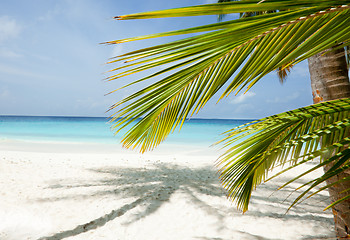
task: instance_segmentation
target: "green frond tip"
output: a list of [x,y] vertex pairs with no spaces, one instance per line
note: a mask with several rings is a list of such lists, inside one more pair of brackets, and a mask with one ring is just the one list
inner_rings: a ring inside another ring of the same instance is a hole
[[[116,111],[113,116],[118,120],[114,122],[114,130],[118,131],[131,125],[135,119],[142,118],[142,122],[133,126],[123,140],[124,146],[130,148],[140,147],[142,151],[151,150],[163,141],[177,127],[181,128],[183,121],[202,109],[212,97],[221,92],[220,100],[226,96],[248,90],[254,86],[259,80],[270,72],[280,68],[285,69],[305,59],[314,54],[329,48],[336,42],[348,43],[350,28],[348,22],[350,11],[332,1],[322,1],[315,6],[314,1],[295,0],[302,5],[297,8],[273,13],[181,30],[114,41],[108,43],[118,43],[164,36],[193,33],[202,33],[194,36],[168,43],[149,47],[124,54],[112,59],[109,64],[124,63],[110,71],[112,75],[106,79],[110,81],[128,76],[145,72],[152,72],[151,74],[124,85],[121,89],[141,82],[150,81],[155,82],[112,106],[111,110]],[[283,1],[276,0],[268,2],[278,5],[293,1]],[[246,4],[263,5],[248,0]]]
[[[336,174],[346,170],[346,166],[350,167],[348,150],[350,127],[350,97],[337,100],[316,104],[261,119],[251,124],[246,124],[226,132],[226,137],[219,143],[227,150],[218,160],[217,166],[220,174],[220,179],[229,196],[241,210],[247,211],[252,191],[261,183],[267,180],[269,172],[277,167],[283,167],[280,172],[274,173],[274,177],[307,162],[319,158],[321,162],[316,166],[309,169],[287,182],[283,187],[327,164],[332,163],[333,167],[324,175],[304,184],[311,186],[296,198],[292,205],[293,206],[314,188]],[[348,198],[345,196],[333,205]]]
[[[225,2],[217,3],[178,8],[154,11],[139,13],[125,15],[113,17],[118,20],[145,19],[157,18],[180,17],[197,16],[208,15],[221,15],[234,13],[257,12],[268,12],[283,9],[287,9],[291,10],[296,9],[311,7],[315,6],[315,1],[309,0],[284,0],[270,1],[248,0],[239,0],[241,1]],[[349,4],[349,1],[345,0],[331,1],[333,0],[317,0],[317,6],[323,7],[327,7],[331,6],[335,7]]]

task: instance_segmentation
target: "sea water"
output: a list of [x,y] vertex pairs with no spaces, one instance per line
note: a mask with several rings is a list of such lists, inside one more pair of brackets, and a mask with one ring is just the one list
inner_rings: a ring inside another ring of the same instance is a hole
[[[111,129],[112,125],[108,118],[100,117],[62,117],[40,116],[0,116],[0,140],[4,140],[8,139],[13,140],[40,141],[50,142],[50,141],[73,142],[82,142],[118,144],[126,132],[126,129],[115,135]],[[252,120],[214,119],[192,119],[185,122],[181,130],[175,130],[174,133],[169,135],[164,144],[185,144],[209,146],[224,137],[221,134],[235,127],[248,122]]]

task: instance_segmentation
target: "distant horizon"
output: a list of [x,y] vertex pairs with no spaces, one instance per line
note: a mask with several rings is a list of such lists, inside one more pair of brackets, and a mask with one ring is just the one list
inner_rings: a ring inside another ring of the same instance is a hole
[[[0,140],[16,140],[34,142],[63,142],[67,143],[76,142],[74,143],[85,142],[106,144],[120,142],[125,134],[127,134],[131,127],[138,123],[142,119],[136,119],[116,133],[115,129],[113,129],[113,125],[108,118],[104,117],[52,116],[44,116],[4,115],[0,115]],[[194,118],[185,121],[181,131],[176,131],[167,137],[167,143],[171,144],[180,145],[202,145],[202,147],[207,147],[220,140],[220,134],[224,133],[234,128],[250,122],[252,120],[236,119],[213,119]]]
[[[0,114],[0,117],[31,117],[56,118],[106,118],[106,119],[111,118],[113,117],[95,116],[87,116],[69,115],[28,115],[24,115],[6,114]],[[253,121],[258,119],[248,118],[210,118],[196,117],[192,117],[190,118],[185,119],[188,120],[230,120],[246,120]],[[139,118],[137,119],[141,119],[143,118]]]

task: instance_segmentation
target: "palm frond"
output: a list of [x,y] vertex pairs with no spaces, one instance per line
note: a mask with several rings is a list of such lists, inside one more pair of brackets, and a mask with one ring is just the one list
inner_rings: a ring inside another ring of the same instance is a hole
[[288,67],[283,67],[283,66],[278,68],[276,71],[277,71],[277,73],[280,83],[284,83],[289,73],[292,69],[293,66],[291,65],[286,66]]
[[295,167],[318,157],[327,156],[327,152],[336,154],[332,157],[322,159],[321,163],[316,166],[309,171],[303,173],[286,183],[283,187],[300,178],[310,172],[334,161],[335,163],[332,168],[322,176],[308,183],[310,187],[297,198],[293,205],[312,189],[322,183],[329,178],[350,167],[348,145],[350,142],[349,136],[350,124],[350,99],[341,99],[328,102],[321,103],[272,116],[259,120],[255,123],[242,126],[227,132],[228,135],[221,143],[227,150],[219,159],[218,165],[220,169],[220,178],[224,187],[227,189],[229,197],[236,200],[238,207],[244,211],[247,210],[252,191],[256,186],[267,179],[268,172],[277,166],[282,166],[286,164],[292,165],[273,177],[277,176]]
[[317,1],[319,2],[301,0],[287,1],[276,0],[272,1],[266,1],[261,4],[250,0],[244,1],[205,5],[194,7],[123,16],[119,19],[130,19],[172,16],[185,16],[201,14],[220,14],[224,13],[272,10],[288,8],[290,10],[219,23],[193,28],[176,31],[106,42],[112,44],[130,41],[158,37],[203,32],[202,34],[169,43],[143,49],[124,54],[116,58],[112,59],[110,63],[125,62],[124,66],[112,69],[113,74],[107,80],[114,80],[122,77],[163,66],[167,68],[135,81],[127,86],[169,73],[171,74],[126,98],[112,106],[110,110],[119,108],[113,116],[114,128],[117,132],[129,125],[136,119],[142,117],[140,121],[129,130],[122,141],[125,147],[139,147],[141,152],[152,149],[164,140],[177,126],[181,127],[186,118],[196,113],[227,83],[227,87],[221,97],[222,98],[232,93],[237,93],[244,89],[248,90],[259,80],[268,73],[279,68],[284,69],[334,45],[334,42],[342,43],[350,39],[350,26],[348,22],[350,15],[349,5],[339,6],[339,4],[348,4],[350,1]]
[[215,15],[235,13],[253,12],[257,12],[270,11],[282,9],[295,9],[306,8],[316,6],[324,7],[329,8],[329,6],[334,6],[345,5],[349,3],[349,1],[343,0],[334,1],[324,0],[320,0],[316,2],[311,0],[283,0],[285,1],[277,0],[260,1],[254,0],[243,0],[245,1],[224,2],[212,4],[198,5],[196,6],[171,9],[139,13],[120,16],[113,17],[119,20],[144,19],[158,18],[179,17],[197,16],[208,15]]

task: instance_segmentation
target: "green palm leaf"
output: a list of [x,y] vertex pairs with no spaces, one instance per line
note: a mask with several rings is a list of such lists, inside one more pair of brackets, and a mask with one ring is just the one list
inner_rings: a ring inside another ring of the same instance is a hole
[[[125,62],[124,66],[113,69],[113,73],[107,80],[114,80],[132,74],[166,65],[165,69],[154,73],[125,86],[125,87],[169,73],[171,74],[126,98],[112,106],[110,110],[118,110],[113,114],[114,128],[118,132],[138,118],[143,118],[129,130],[122,141],[125,147],[139,147],[141,152],[152,149],[166,139],[167,135],[173,131],[184,122],[186,118],[196,113],[222,88],[227,85],[221,98],[231,93],[237,93],[244,89],[248,90],[259,80],[268,73],[279,68],[287,68],[307,58],[332,46],[337,42],[341,45],[350,39],[350,26],[348,22],[350,15],[349,6],[340,4],[349,4],[350,1],[317,1],[316,5],[314,1],[295,0],[291,1],[281,1],[275,0],[263,2],[259,4],[255,1],[242,1],[160,11],[122,16],[118,19],[154,18],[168,16],[192,16],[200,14],[222,14],[238,12],[268,11],[282,9],[290,9],[268,14],[176,31],[107,42],[113,44],[130,41],[150,38],[202,32],[202,34],[169,43],[143,49],[124,54],[113,59],[110,63]],[[173,73],[175,69],[179,70]]]
[[[220,178],[225,188],[227,189],[229,197],[236,200],[239,208],[245,211],[247,210],[252,191],[256,186],[267,179],[268,172],[277,166],[288,164],[292,165],[273,177],[277,176],[295,167],[318,157],[322,157],[321,163],[291,180],[281,187],[283,187],[311,172],[330,163],[334,163],[333,167],[322,176],[307,183],[310,187],[299,196],[295,201],[292,206],[295,204],[312,189],[325,181],[331,177],[336,175],[350,167],[349,156],[349,147],[350,139],[348,138],[350,127],[350,99],[341,99],[317,104],[265,118],[251,124],[240,126],[226,133],[229,135],[221,142],[227,150],[220,158],[218,164],[220,171]],[[335,153],[334,157],[330,157],[331,153]],[[330,153],[328,158],[326,153]]]
[[197,16],[208,15],[215,15],[235,13],[252,12],[259,12],[283,9],[297,9],[310,7],[315,6],[319,6],[327,8],[330,6],[337,6],[347,4],[349,3],[349,1],[343,0],[334,1],[324,0],[313,1],[301,0],[285,0],[283,1],[277,0],[259,1],[253,0],[244,0],[246,1],[227,2],[221,3],[200,5],[196,6],[172,9],[139,13],[120,16],[114,17],[119,20],[142,19],[158,18],[177,17]]

